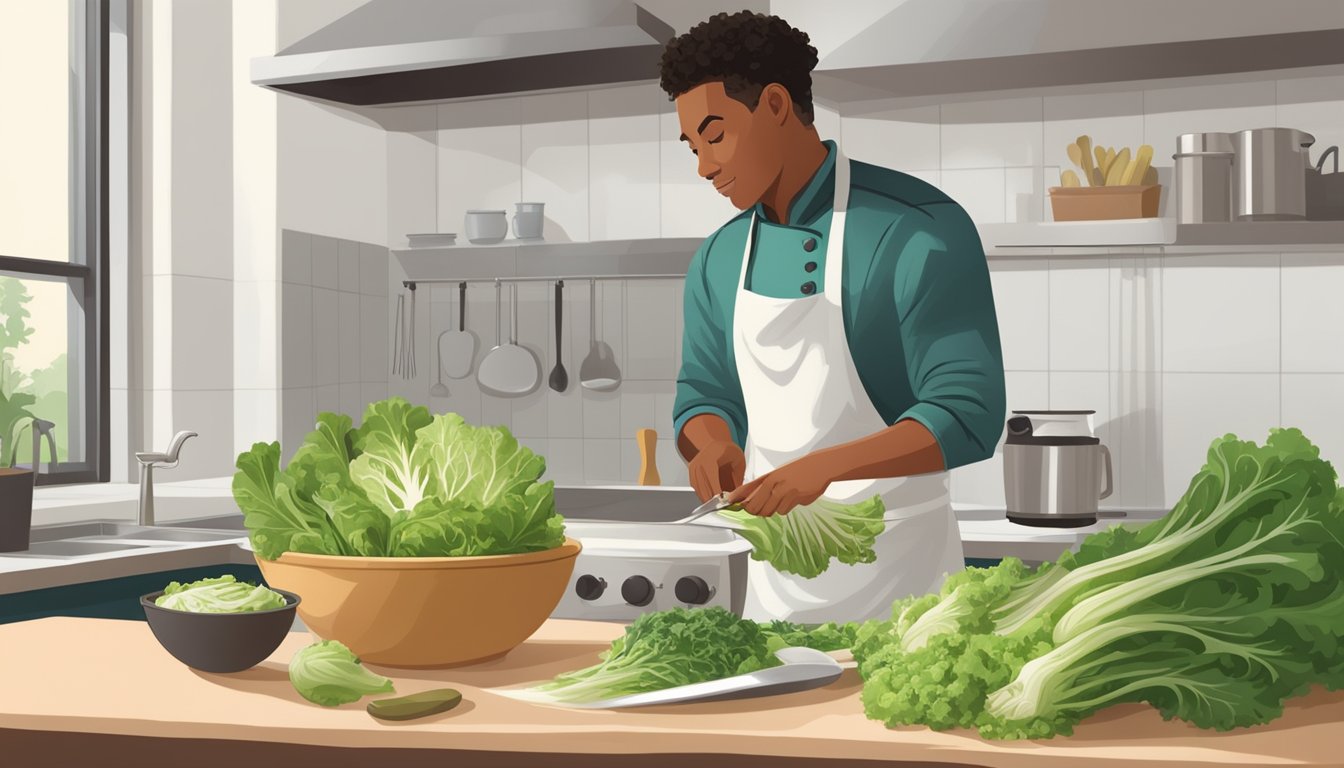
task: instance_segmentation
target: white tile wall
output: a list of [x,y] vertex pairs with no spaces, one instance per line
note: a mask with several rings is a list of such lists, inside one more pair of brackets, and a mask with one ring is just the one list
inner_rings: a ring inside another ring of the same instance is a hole
[[[1114,454],[1118,487],[1108,506],[1168,506],[1183,489],[1213,436],[1229,431],[1257,439],[1278,422],[1304,427],[1326,452],[1344,456],[1344,417],[1334,395],[1344,384],[1344,313],[1336,299],[1344,287],[1344,253],[1167,257],[1121,248],[1106,256],[993,259],[990,265],[1008,374],[1009,408],[1092,408],[1096,427]],[[316,404],[335,398],[341,409],[354,413],[379,392],[422,392],[421,401],[481,423],[506,424],[548,458],[548,476],[562,483],[633,482],[640,463],[633,430],[649,425],[659,431],[659,468],[665,484],[685,484],[685,469],[673,446],[670,419],[681,341],[681,283],[602,283],[598,299],[598,335],[612,346],[626,382],[613,394],[581,389],[578,372],[589,347],[587,283],[567,283],[562,356],[572,384],[564,394],[544,388],[528,398],[505,400],[482,395],[473,379],[449,380],[450,397],[428,399],[434,334],[446,328],[451,296],[434,291],[417,353],[421,377],[408,383],[389,377],[390,326],[370,332],[360,314],[390,319],[396,296],[369,290],[378,270],[353,243],[313,237],[304,262],[303,241],[287,235],[281,273],[283,302],[302,301],[306,285],[313,315],[322,313],[323,289],[336,290],[337,381],[315,364],[294,391]],[[1178,133],[1284,124],[1317,134],[1317,149],[1344,141],[1344,77],[1272,81],[904,106],[897,102],[819,110],[818,130],[840,140],[850,157],[896,168],[941,187],[982,223],[1050,219],[1046,189],[1057,184],[1060,168],[1071,167],[1064,148],[1080,134],[1116,148],[1152,143],[1159,172],[1170,173],[1170,146]],[[652,84],[574,94],[499,99],[437,108],[437,221],[440,230],[459,231],[466,207],[498,207],[509,211],[522,198],[547,202],[548,240],[705,235],[737,212],[698,176],[670,103]],[[519,340],[535,349],[547,375],[555,360],[551,286],[524,286]],[[953,471],[954,499],[963,502],[1002,504],[1002,464],[996,458]],[[467,324],[480,337],[476,363],[495,342],[493,287],[471,285]],[[421,168],[415,187],[435,192]],[[302,372],[284,356],[287,375]]]

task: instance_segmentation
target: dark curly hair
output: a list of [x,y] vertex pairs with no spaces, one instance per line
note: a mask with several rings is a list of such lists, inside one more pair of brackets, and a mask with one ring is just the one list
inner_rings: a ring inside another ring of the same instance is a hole
[[723,82],[727,95],[754,111],[765,86],[777,82],[788,90],[802,124],[811,126],[813,119],[812,82],[811,73],[818,61],[817,49],[811,45],[809,36],[778,17],[745,11],[731,14],[720,12],[668,42],[661,58],[661,86],[672,99],[706,82]]

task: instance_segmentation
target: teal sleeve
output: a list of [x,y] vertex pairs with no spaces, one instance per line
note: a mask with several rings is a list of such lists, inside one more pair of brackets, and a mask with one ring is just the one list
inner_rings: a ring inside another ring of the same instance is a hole
[[936,218],[913,222],[911,216],[887,233],[888,246],[900,249],[895,272],[895,299],[905,363],[916,402],[896,420],[913,419],[924,425],[937,439],[947,470],[991,458],[1003,430],[1006,405],[1003,359],[989,272],[984,251],[973,222],[956,203],[945,203],[930,207]]
[[747,431],[746,413],[731,343],[732,293],[714,292],[708,279],[707,259],[713,242],[713,237],[693,256],[685,281],[683,313],[683,342],[681,367],[678,375],[674,408],[674,434],[678,439],[686,421],[705,412],[721,416],[728,425],[737,444],[743,447]]

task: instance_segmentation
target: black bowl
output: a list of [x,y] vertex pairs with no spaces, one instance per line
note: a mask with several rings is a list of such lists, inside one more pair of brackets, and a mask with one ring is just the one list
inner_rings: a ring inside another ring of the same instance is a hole
[[293,625],[300,596],[284,590],[273,589],[286,598],[286,605],[280,608],[236,613],[207,613],[176,610],[155,605],[154,600],[163,594],[162,590],[141,597],[140,601],[154,636],[170,654],[189,667],[206,672],[221,673],[239,672],[257,665],[277,649]]

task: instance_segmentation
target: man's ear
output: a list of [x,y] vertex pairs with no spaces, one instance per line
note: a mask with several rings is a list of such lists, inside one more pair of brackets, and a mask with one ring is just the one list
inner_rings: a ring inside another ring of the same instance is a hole
[[793,102],[788,90],[780,84],[772,83],[764,87],[761,98],[761,103],[765,105],[773,122],[782,126],[793,113]]

